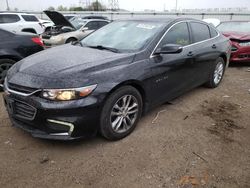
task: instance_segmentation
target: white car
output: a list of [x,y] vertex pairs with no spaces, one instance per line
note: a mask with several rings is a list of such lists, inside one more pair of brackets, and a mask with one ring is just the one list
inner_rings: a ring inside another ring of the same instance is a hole
[[215,27],[217,27],[221,22],[219,19],[215,18],[206,18],[208,19],[203,19],[203,21],[213,25]]
[[3,12],[5,13],[0,13],[0,28],[10,31],[15,32],[28,32],[38,34],[40,34],[44,32],[44,29],[42,25],[36,16],[32,14],[22,13],[17,13]]
[[63,44],[81,40],[88,35],[94,31],[108,24],[109,22],[108,20],[100,19],[83,19],[80,17],[76,17],[69,20],[66,19],[61,13],[54,11],[44,11],[44,12],[51,20],[56,25],[50,28],[50,30],[46,30],[41,36],[42,39],[45,46],[46,47],[50,47]]

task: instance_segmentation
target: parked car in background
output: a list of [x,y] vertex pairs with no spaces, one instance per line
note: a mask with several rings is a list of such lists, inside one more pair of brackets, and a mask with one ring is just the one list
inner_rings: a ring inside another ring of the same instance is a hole
[[71,44],[49,49],[43,52],[20,61],[9,70],[4,86],[5,91],[4,99],[7,110],[13,125],[29,132],[36,137],[51,139],[60,139],[67,140],[96,135],[98,131],[106,138],[110,140],[122,139],[133,131],[142,114],[155,106],[170,100],[198,86],[205,84],[211,88],[217,87],[221,82],[229,59],[231,46],[229,40],[218,32],[214,27],[198,20],[180,18],[158,19],[151,19],[115,21],[85,37],[80,43]]
[[100,19],[107,20],[109,19],[105,16],[95,15],[91,15],[87,16],[81,16],[82,19]]
[[216,28],[219,30],[227,37],[231,40],[232,44],[232,52],[230,60],[232,62],[250,62],[250,22],[248,21],[226,21],[228,22],[223,22]]
[[64,17],[68,20],[69,20],[77,16],[78,15],[72,14],[74,15],[68,14],[64,15]]
[[203,21],[213,25],[215,27],[217,27],[220,23],[221,21],[219,19],[215,18],[205,18],[207,19],[203,19]]
[[52,21],[44,19],[39,19],[39,21],[42,25],[43,28],[45,32],[49,30],[49,28],[50,30],[52,26],[53,28],[54,24]]
[[108,24],[110,22],[109,21],[101,19],[83,19],[79,17],[75,17],[69,20],[66,19],[61,13],[54,11],[44,11],[47,16],[54,22],[55,26],[56,27],[51,27],[51,30],[49,30],[42,34],[42,39],[45,45],[45,46],[49,47],[57,45],[59,45],[76,41],[83,39],[86,36],[92,32]]
[[18,61],[30,55],[40,51],[44,49],[43,44],[41,40],[38,35],[22,32],[24,33],[15,33],[0,29],[0,84],[2,84],[8,71],[10,67]]
[[42,24],[41,24],[36,16],[32,14],[22,13],[17,13],[3,12],[5,13],[0,13],[0,28],[3,29],[15,32],[28,32],[32,33],[39,34],[43,33],[44,30]]

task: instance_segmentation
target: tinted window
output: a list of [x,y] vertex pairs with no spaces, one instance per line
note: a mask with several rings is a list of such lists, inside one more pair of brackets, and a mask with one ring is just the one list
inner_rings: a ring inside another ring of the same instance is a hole
[[90,21],[92,22],[88,22],[85,26],[86,27],[90,30],[97,30],[99,27],[99,25],[97,21]]
[[0,14],[0,23],[14,23],[19,21],[20,19],[18,15],[10,14]]
[[176,44],[184,46],[190,44],[190,40],[188,27],[187,23],[179,23],[171,28],[165,36],[161,42],[160,46],[167,44]]
[[22,17],[25,21],[30,22],[38,22],[38,20],[35,16],[29,15],[22,15]]
[[210,30],[211,38],[216,37],[218,34],[216,30],[214,28],[210,27]]
[[108,24],[108,23],[103,21],[99,21],[98,25],[99,23],[99,28],[100,28]]
[[191,23],[190,23],[192,31],[193,42],[196,43],[194,42],[198,42],[206,40],[210,38],[210,32],[208,26],[204,24],[200,23],[193,22]]

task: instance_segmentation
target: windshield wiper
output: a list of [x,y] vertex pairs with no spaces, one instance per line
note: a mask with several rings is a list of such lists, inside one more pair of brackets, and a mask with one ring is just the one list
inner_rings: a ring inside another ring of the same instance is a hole
[[104,50],[108,50],[115,53],[119,53],[120,51],[117,49],[116,48],[108,47],[100,45],[95,45],[97,46],[88,46],[86,47],[97,49]]

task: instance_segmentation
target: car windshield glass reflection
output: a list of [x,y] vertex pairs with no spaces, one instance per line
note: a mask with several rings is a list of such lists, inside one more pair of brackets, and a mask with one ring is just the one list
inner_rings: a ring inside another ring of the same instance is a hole
[[246,33],[250,33],[250,22],[226,22],[222,23],[216,28],[222,32],[237,32]]
[[164,28],[165,24],[159,22],[125,21],[118,21],[120,22],[115,22],[108,25],[90,35],[82,40],[82,43],[86,46],[103,46],[119,50],[121,52],[135,52],[143,49],[153,38],[159,32]]

